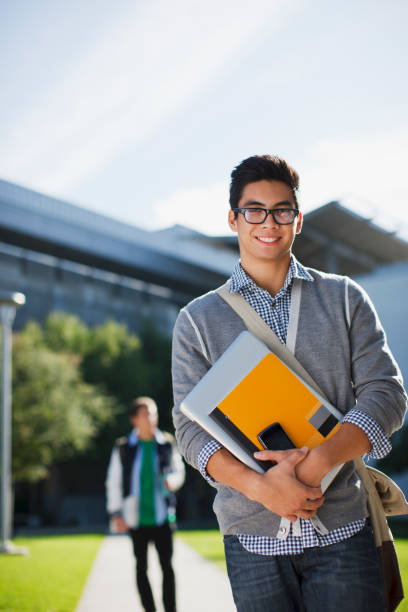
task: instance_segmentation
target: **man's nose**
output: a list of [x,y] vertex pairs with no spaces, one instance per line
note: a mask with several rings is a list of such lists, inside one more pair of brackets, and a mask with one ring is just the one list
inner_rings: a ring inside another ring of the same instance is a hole
[[276,223],[270,210],[268,213],[262,225],[266,227],[279,227],[279,224]]

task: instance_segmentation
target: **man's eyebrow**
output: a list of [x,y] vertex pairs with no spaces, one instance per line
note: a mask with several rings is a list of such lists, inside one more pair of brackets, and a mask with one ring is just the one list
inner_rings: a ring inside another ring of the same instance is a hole
[[[255,206],[265,208],[267,208],[266,204],[255,200],[249,200],[244,203],[242,207]],[[274,204],[272,208],[276,208],[284,205],[287,206],[293,207],[294,203],[288,200],[284,200]]]

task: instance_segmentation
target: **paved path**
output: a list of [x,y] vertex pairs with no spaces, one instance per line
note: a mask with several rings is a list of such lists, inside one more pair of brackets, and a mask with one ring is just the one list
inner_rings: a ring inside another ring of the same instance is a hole
[[[134,564],[130,538],[125,535],[111,535],[104,539],[93,565],[76,612],[141,612],[142,608],[136,590]],[[235,607],[226,573],[200,556],[180,539],[176,537],[174,541],[174,568],[176,572],[178,612],[235,612]],[[158,612],[164,612],[161,603],[161,572],[155,549],[152,546],[149,550],[149,574]]]

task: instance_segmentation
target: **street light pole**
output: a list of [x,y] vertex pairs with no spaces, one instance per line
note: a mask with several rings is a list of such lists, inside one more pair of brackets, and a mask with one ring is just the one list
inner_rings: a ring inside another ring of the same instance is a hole
[[25,303],[25,295],[20,293],[0,291],[0,316],[2,327],[2,359],[1,382],[1,534],[0,553],[13,554],[25,554],[25,550],[14,547],[10,542],[12,518],[11,513],[12,506],[11,483],[11,429],[12,421],[11,417],[12,377],[11,365],[12,345],[12,327],[15,316],[16,308]]

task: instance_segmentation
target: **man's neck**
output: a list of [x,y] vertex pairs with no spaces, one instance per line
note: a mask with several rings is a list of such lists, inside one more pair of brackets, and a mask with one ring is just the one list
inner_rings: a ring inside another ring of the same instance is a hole
[[290,266],[290,253],[288,256],[276,261],[261,261],[241,260],[241,265],[244,270],[257,285],[269,292],[273,298],[283,286]]
[[142,432],[138,431],[138,437],[140,441],[150,441],[154,439],[154,432]]

